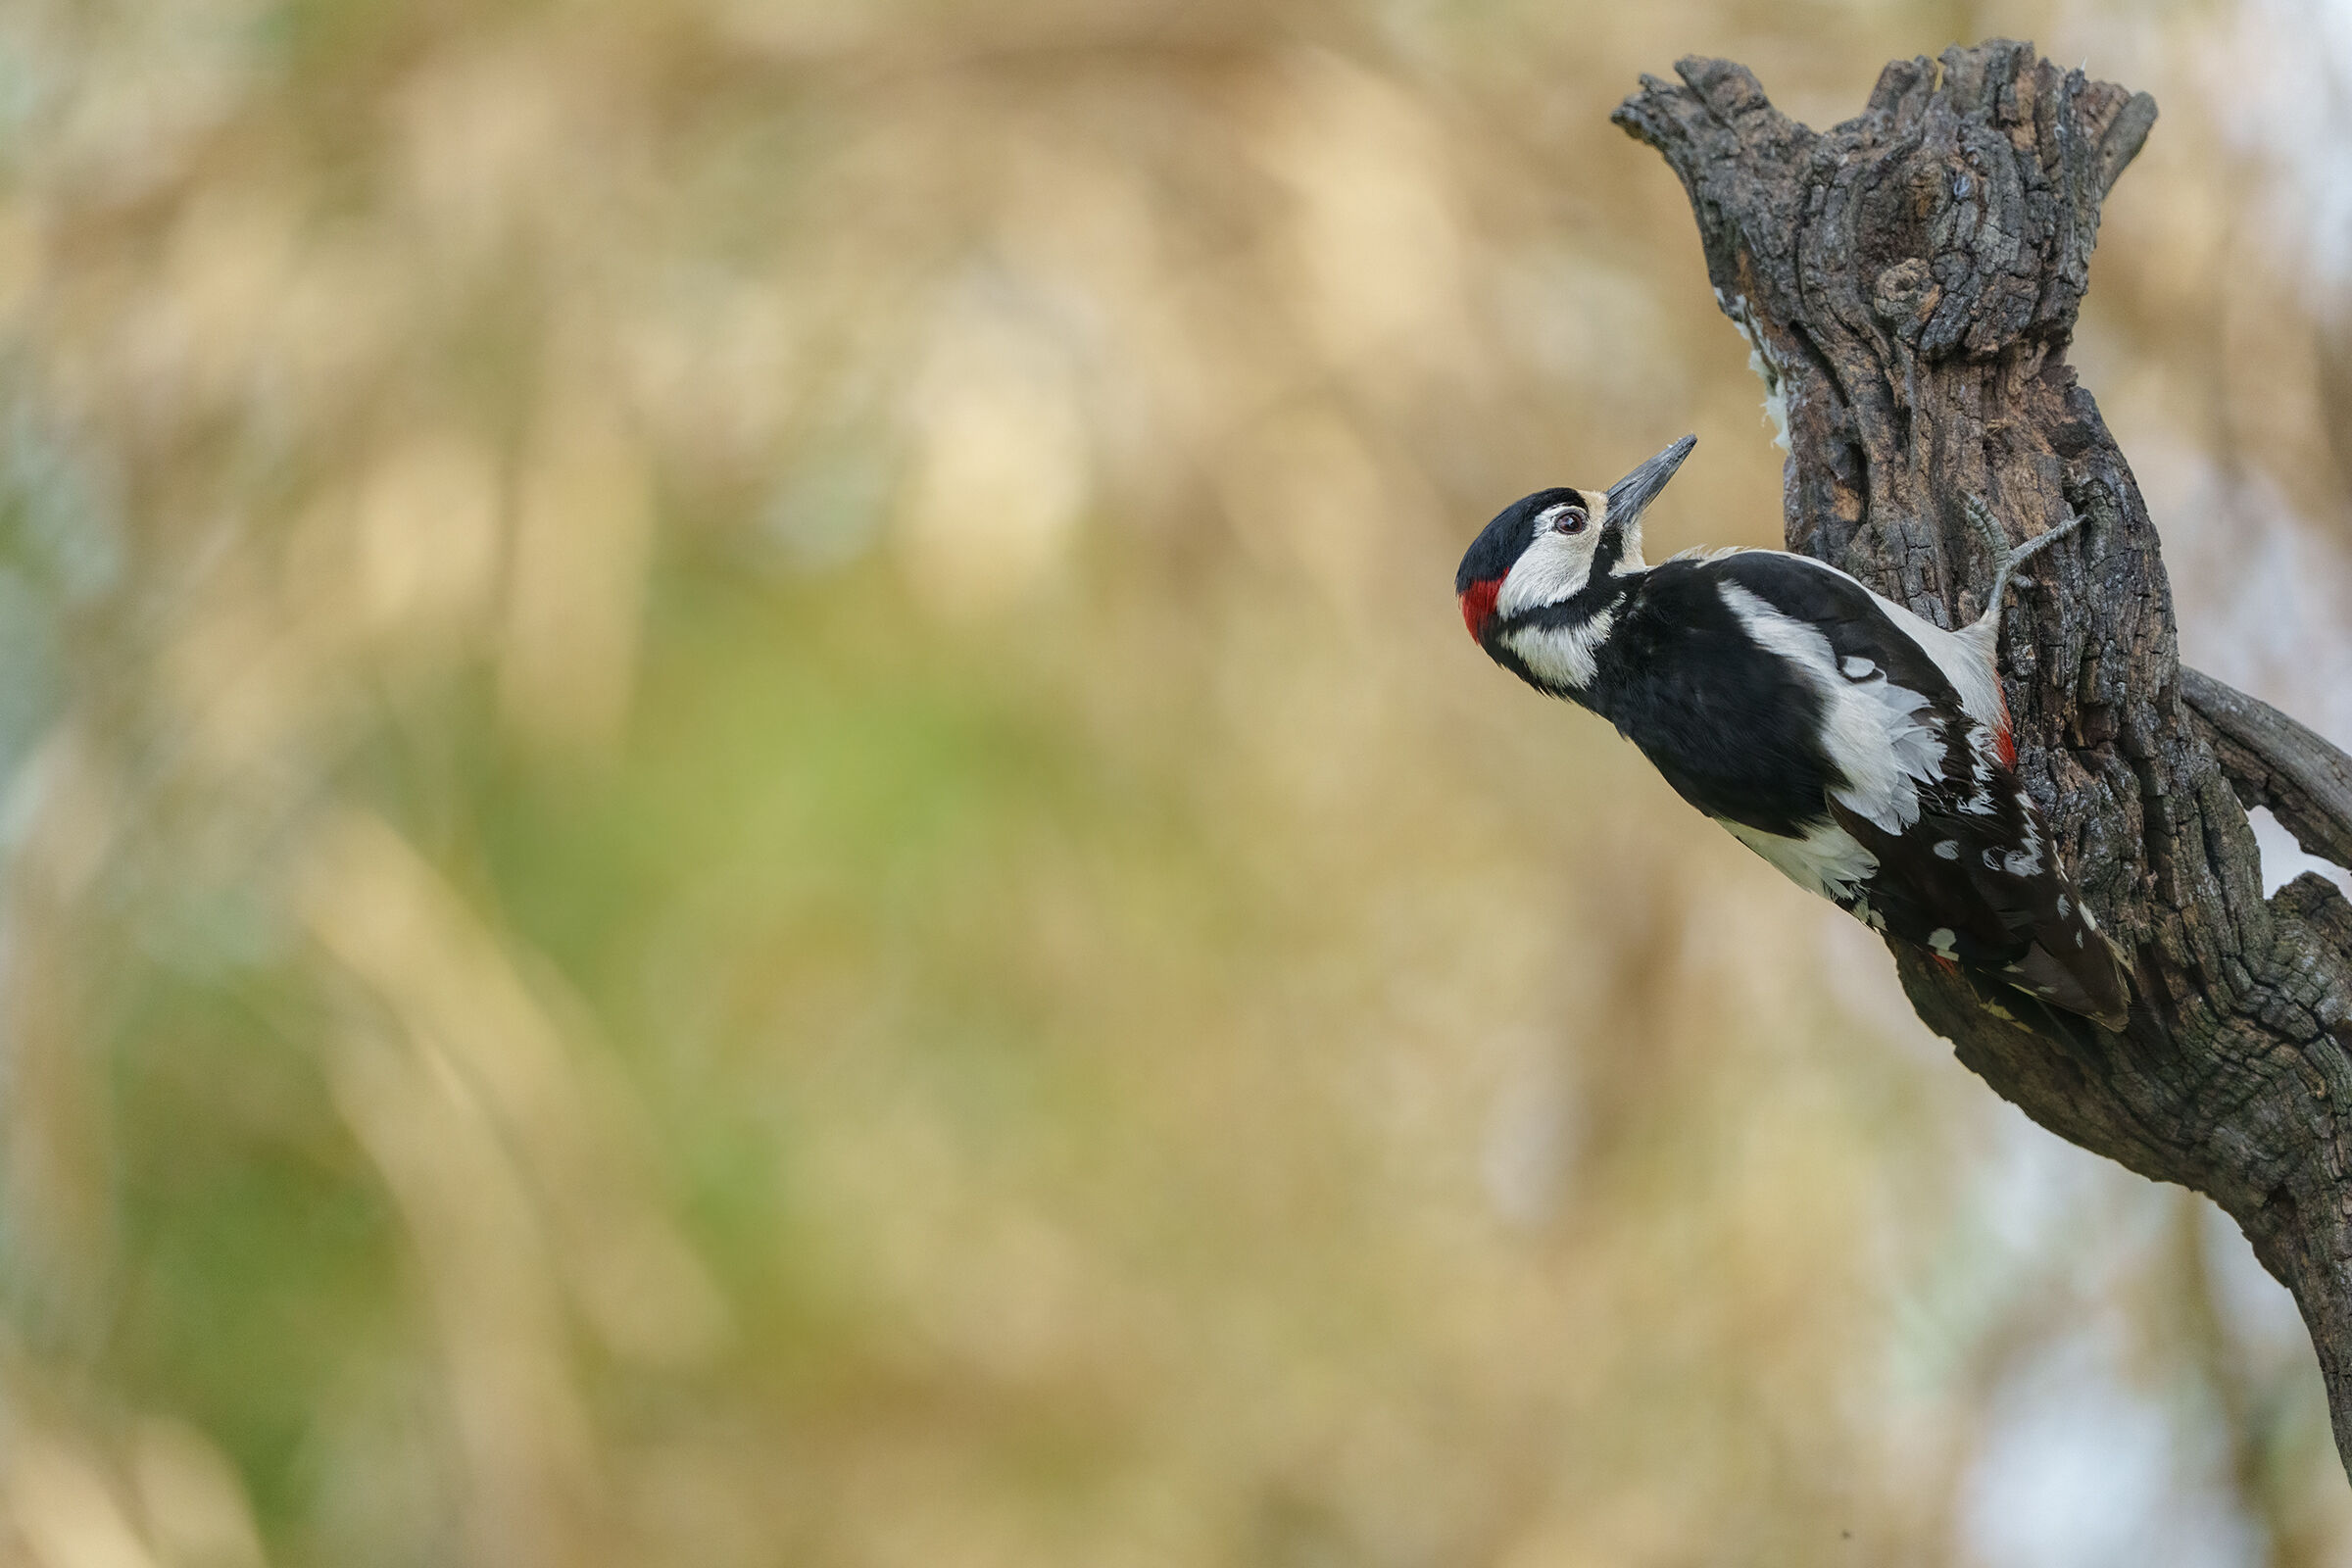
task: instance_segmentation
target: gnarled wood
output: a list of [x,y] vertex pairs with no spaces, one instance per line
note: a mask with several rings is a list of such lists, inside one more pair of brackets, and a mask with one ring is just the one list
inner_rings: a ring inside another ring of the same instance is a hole
[[2268,808],[2303,850],[2342,867],[2352,867],[2352,759],[2287,714],[2185,665],[2180,670],[2182,698],[2204,728],[2205,738],[2245,808]]
[[1912,1004],[1968,1066],[2043,1125],[2140,1173],[2207,1193],[2243,1227],[2264,1264],[2295,1293],[2325,1370],[2339,1449],[2352,1463],[2352,1191],[2345,1117],[2352,1091],[2352,905],[2317,876],[2263,898],[2255,841],[2233,785],[2331,859],[2352,849],[2352,766],[2299,724],[2179,666],[2171,597],[2153,527],[2129,466],[2066,359],[2105,196],[2153,124],[2153,100],[2042,62],[2030,45],[2000,41],[1887,66],[1861,117],[1821,132],[1782,116],[1742,66],[1685,59],[1677,85],[1648,77],[1613,118],[1663,154],[1689,189],[1719,304],[1751,339],[1788,416],[1784,520],[1788,547],[1827,560],[1944,626],[1973,616],[2004,547],[1970,520],[1967,497],[1983,497],[2016,541],[2082,513],[2089,526],[2038,559],[2011,608],[2002,657],[2022,776],[2043,806],[2090,906],[2133,959],[2135,998],[2128,1030],[2112,1034],[1944,970],[1901,944],[1891,944]]

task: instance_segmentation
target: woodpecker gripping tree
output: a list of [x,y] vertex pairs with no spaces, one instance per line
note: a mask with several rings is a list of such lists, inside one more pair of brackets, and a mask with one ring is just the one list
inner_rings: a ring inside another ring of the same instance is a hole
[[[1783,521],[1792,558],[1762,564],[1731,557],[1700,609],[1739,651],[1774,647],[1769,680],[1809,680],[1824,712],[1871,711],[1822,698],[1812,636],[1838,658],[1842,604],[1886,616],[1966,698],[1937,635],[2020,541],[2061,538],[2033,566],[2044,590],[2011,608],[2001,665],[2017,775],[2042,808],[2034,825],[2130,958],[2123,1028],[2095,1029],[1898,936],[1888,937],[1909,1000],[1964,1065],[2048,1129],[2143,1174],[2207,1194],[2243,1229],[2261,1262],[2294,1293],[2326,1379],[2339,1451],[2352,1465],[2352,905],[2329,879],[2308,873],[2268,894],[2247,808],[2261,805],[2311,854],[2352,867],[2352,758],[2269,706],[2180,664],[2159,536],[2130,466],[2067,358],[2106,200],[2157,119],[2152,98],[2041,60],[2030,44],[1996,40],[1888,65],[1858,115],[1818,131],[1778,111],[1752,74],[1728,60],[1684,59],[1673,80],[1647,76],[1612,119],[1662,155],[1687,188],[1717,304],[1745,338],[1788,434]],[[1627,606],[1650,598],[1677,564],[1642,569],[1623,497],[1552,491],[1461,582],[1473,621],[1521,610],[1512,586],[1643,574]],[[1564,692],[1589,659],[1588,703],[1614,713],[1604,671],[1633,659],[1618,607],[1603,632],[1507,645],[1499,618],[1481,639]],[[1680,737],[1714,765],[1769,733],[1799,751],[1767,771],[1846,768],[1819,724],[1772,730],[1735,713]],[[1518,577],[1538,514],[1564,505],[1621,535],[1611,560],[1542,565],[1586,534],[1568,533]],[[1827,784],[1822,812],[1880,862],[1861,895],[1896,930],[1890,883],[1916,859],[1853,828],[1878,822]],[[1942,742],[1942,776],[1953,777],[1952,725],[1926,670],[1861,650],[1895,684],[1926,699],[1912,715]],[[2094,1013],[2112,1018],[2124,987],[2069,966]],[[2000,709],[1970,699],[1959,710],[1979,728],[1999,729]],[[1737,615],[1733,586],[1790,623]],[[1856,601],[1825,562],[1886,600]],[[1944,796],[1914,776],[1923,820]],[[1992,654],[1991,626],[1950,634]],[[1782,583],[1810,583],[1824,598],[1782,593]],[[1962,502],[1997,497],[1999,519]],[[2073,944],[2033,936],[2053,959]]]
[[2016,566],[2081,525],[2077,516],[2007,554],[1981,617],[1955,632],[1936,627],[1829,564],[1788,552],[1741,549],[1679,556],[1651,568],[1642,554],[1642,514],[1696,444],[1686,436],[1604,490],[1544,489],[1511,504],[1488,524],[1464,556],[1455,585],[1468,632],[1493,659],[1539,690],[1592,710],[1637,745],[1678,793],[1796,883],[1880,930],[2114,1030],[2129,1019],[2128,972],[2058,862],[2043,814],[2014,773],[2015,751],[1997,665],[2002,604]]

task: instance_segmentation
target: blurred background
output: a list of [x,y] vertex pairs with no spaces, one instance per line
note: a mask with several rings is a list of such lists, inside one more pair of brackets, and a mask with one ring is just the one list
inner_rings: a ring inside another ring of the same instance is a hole
[[[2077,355],[2165,531],[2187,659],[2352,742],[2352,23],[2342,0],[11,0],[0,25],[0,1562],[66,1568],[572,1564],[1632,1568],[1750,1563],[2063,1568],[2352,1564],[2352,1505],[2295,1309],[2218,1212],[2058,1143],[1998,1101],[1911,1017],[1877,942],[1692,815],[1600,721],[1537,700],[1468,645],[1449,589],[1460,547],[1500,505],[1541,484],[1601,484],[1688,429],[1701,445],[1649,525],[1654,550],[1778,540],[1780,464],[1739,335],[1715,311],[1680,184],[1606,113],[1687,51],[1744,60],[1788,112],[1825,126],[1858,112],[1884,61],[2002,33],[2160,98],[2164,118],[2111,202]],[[2266,824],[2272,884],[2307,863]]]

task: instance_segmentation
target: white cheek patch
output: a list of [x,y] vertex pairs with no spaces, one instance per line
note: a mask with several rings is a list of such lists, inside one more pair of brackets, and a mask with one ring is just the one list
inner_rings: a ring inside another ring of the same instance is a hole
[[1527,627],[1505,637],[1505,644],[1543,683],[1555,688],[1581,691],[1590,684],[1596,670],[1597,651],[1613,629],[1614,610],[1606,610],[1566,627]]
[[1546,527],[1519,558],[1505,577],[1496,599],[1496,611],[1509,617],[1565,601],[1586,585],[1597,533],[1589,527],[1582,535],[1555,534]]

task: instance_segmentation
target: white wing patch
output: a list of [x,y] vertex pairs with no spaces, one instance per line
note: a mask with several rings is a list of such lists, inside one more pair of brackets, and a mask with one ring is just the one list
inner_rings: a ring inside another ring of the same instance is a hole
[[1543,682],[1550,686],[1581,691],[1590,684],[1595,672],[1597,649],[1607,639],[1613,625],[1614,610],[1604,610],[1571,625],[1556,627],[1530,626],[1507,634],[1505,643]]
[[1872,592],[1871,596],[1900,631],[1908,635],[1952,682],[1965,712],[1986,731],[2005,734],[2008,727],[2005,707],[1991,650],[1983,647],[1983,639],[1943,630],[1890,600]]
[[1781,657],[1808,677],[1823,706],[1823,736],[1830,758],[1847,782],[1831,795],[1841,805],[1892,835],[1902,833],[1920,816],[1919,787],[1936,780],[1944,747],[1935,732],[1918,718],[1928,699],[1886,679],[1857,681],[1844,678],[1827,637],[1816,628],[1780,612],[1747,588],[1726,579],[1719,587],[1724,601],[1749,636],[1763,649]]
[[1755,546],[1696,548],[1679,553],[1674,559],[1706,562],[1750,552],[1776,555],[1838,576],[1860,587],[1952,682],[1965,712],[1984,728],[2001,734],[2007,731],[2006,710],[1994,662],[1996,651],[1986,646],[1981,621],[1960,632],[1945,631],[1827,563],[1788,551],[1757,551]]
[[1801,838],[1778,835],[1719,816],[1718,823],[1802,889],[1840,904],[1854,900],[1860,885],[1874,875],[1880,865],[1876,858],[1834,821],[1817,824]]

